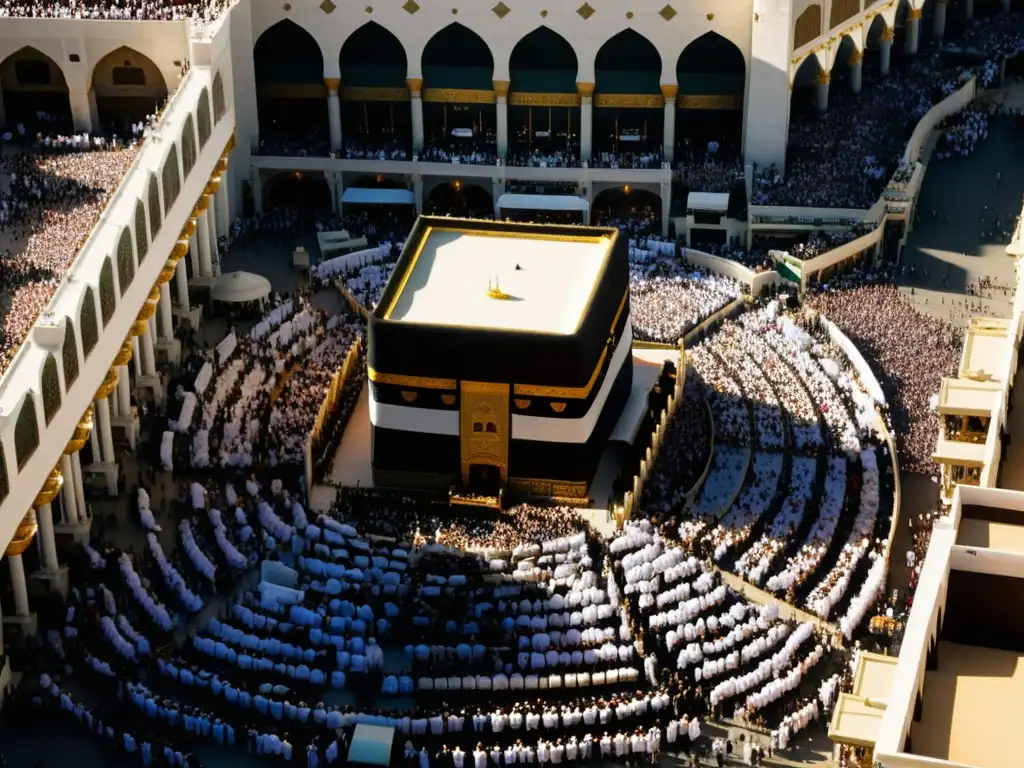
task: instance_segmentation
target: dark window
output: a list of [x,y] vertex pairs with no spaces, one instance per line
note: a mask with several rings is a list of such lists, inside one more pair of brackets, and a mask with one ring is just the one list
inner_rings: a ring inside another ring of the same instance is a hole
[[[137,203],[135,214],[135,233],[137,258],[140,265],[147,255],[148,247],[146,228],[146,218],[145,209],[141,198]],[[151,183],[155,183],[155,179],[151,179]]]
[[111,265],[111,261],[108,256],[102,265],[100,276],[100,296],[101,312],[104,328],[108,324],[116,308],[116,302],[113,278],[113,269]]
[[30,59],[17,60],[14,65],[16,78],[19,84],[23,86],[30,85],[52,85],[51,71],[49,63],[45,61]]
[[49,425],[60,409],[62,399],[61,395],[57,364],[56,360],[53,355],[49,355],[44,365],[41,386],[46,424]]
[[146,86],[146,81],[145,74],[142,68],[130,66],[113,67],[112,74],[113,85],[118,86]]
[[118,245],[117,254],[117,262],[119,287],[122,297],[134,279],[134,256],[132,250],[131,235],[129,230],[126,226],[122,232]]
[[204,147],[210,136],[212,130],[211,123],[211,116],[208,91],[204,88],[200,96],[197,109],[197,121],[199,146],[201,150]]
[[492,422],[486,422],[486,433],[496,434],[497,432],[496,424]]
[[226,105],[224,89],[222,78],[219,72],[214,76],[213,87],[213,105],[214,121],[218,123],[226,111]]
[[15,447],[19,471],[23,469],[38,447],[39,439],[39,433],[33,393],[28,393],[19,412],[15,428]]
[[79,371],[78,353],[74,326],[71,319],[67,317],[65,327],[65,337],[62,352],[62,359],[64,372],[65,386],[66,390],[69,390],[77,378]]
[[183,128],[181,141],[183,176],[187,179],[196,161],[197,155],[194,125],[191,113],[186,119]]
[[80,323],[83,352],[83,357],[87,358],[95,346],[98,340],[98,328],[95,301],[92,289],[87,287],[80,312]]
[[169,212],[175,201],[180,191],[180,171],[178,163],[178,159],[177,146],[172,143],[172,145],[163,166],[162,175],[164,198],[164,211],[165,215]]
[[150,232],[150,240],[155,239],[161,227],[161,210],[158,181],[155,174],[151,174],[148,192],[148,201]]

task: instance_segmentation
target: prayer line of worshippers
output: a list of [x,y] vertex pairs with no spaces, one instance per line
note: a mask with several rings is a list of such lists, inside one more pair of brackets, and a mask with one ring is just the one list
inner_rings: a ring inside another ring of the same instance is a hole
[[70,18],[96,20],[153,20],[160,21],[183,20],[198,20],[213,21],[231,4],[226,0],[203,0],[199,2],[172,2],[168,0],[126,0],[113,4],[97,0],[65,0],[61,1],[45,0],[1,0],[0,5],[0,17],[43,18]]

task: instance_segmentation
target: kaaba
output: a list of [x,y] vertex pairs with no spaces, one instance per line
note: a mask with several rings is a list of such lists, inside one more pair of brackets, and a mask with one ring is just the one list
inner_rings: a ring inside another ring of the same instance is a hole
[[523,496],[585,500],[605,445],[629,397],[632,383],[628,240],[614,228],[547,225],[421,216],[414,225],[380,300],[368,321],[368,376],[370,383],[371,459],[375,485],[489,495],[503,492]]

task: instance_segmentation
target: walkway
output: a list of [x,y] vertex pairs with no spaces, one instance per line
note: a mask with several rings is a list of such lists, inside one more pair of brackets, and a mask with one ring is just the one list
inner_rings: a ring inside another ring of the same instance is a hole
[[738,575],[722,569],[717,566],[712,567],[722,576],[723,582],[752,602],[761,605],[776,604],[779,608],[780,619],[802,622],[810,622],[831,633],[842,642],[842,637],[836,625],[823,620],[819,617],[780,599],[768,592],[748,582]]

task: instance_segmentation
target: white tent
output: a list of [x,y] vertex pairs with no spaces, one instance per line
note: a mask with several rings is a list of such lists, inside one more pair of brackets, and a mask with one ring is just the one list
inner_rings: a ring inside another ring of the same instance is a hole
[[688,210],[707,212],[724,213],[727,211],[730,196],[729,193],[711,193],[705,192],[691,191],[688,194],[687,205]]
[[507,193],[501,195],[498,199],[498,207],[501,211],[505,209],[530,210],[568,211],[575,211],[585,214],[589,211],[589,205],[586,199],[580,197],[568,195],[543,195]]
[[268,298],[272,289],[270,281],[263,276],[248,272],[238,271],[223,274],[219,277],[211,292],[211,298],[216,301],[228,303],[239,303],[255,301],[263,302]]

